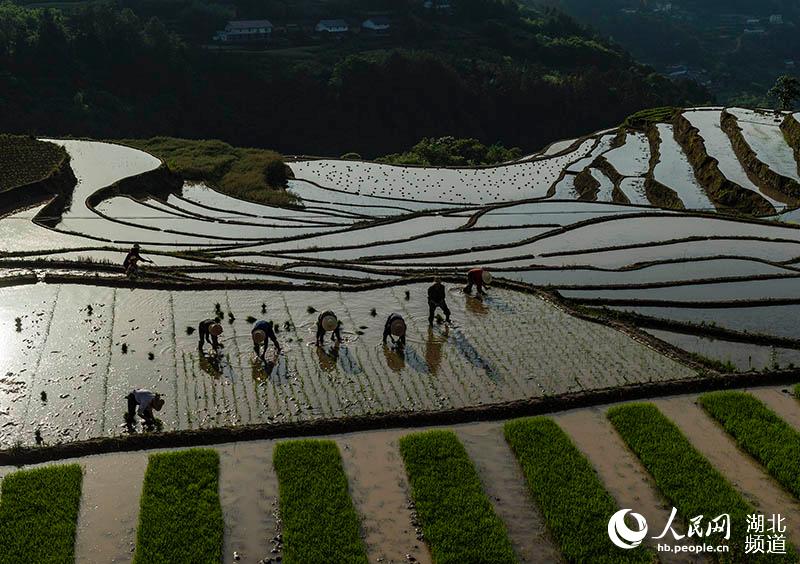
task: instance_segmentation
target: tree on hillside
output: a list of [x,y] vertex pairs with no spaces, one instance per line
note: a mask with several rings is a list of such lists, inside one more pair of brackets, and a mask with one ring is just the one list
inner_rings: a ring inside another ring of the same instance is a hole
[[774,87],[768,92],[768,97],[777,99],[781,110],[788,110],[792,109],[796,100],[800,99],[800,80],[790,75],[783,75],[778,78]]

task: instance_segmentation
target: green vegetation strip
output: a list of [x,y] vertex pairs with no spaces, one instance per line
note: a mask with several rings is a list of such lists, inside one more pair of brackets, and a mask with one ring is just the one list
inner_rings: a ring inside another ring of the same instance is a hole
[[193,449],[180,452],[151,455],[144,481],[134,563],[139,564],[190,562],[196,564],[218,564],[222,557],[224,526],[218,492],[219,458],[217,452],[209,449]]
[[730,553],[717,555],[721,561],[774,562],[797,562],[798,557],[793,547],[787,544],[787,554],[745,554],[745,539],[747,535],[747,515],[759,513],[734,488],[690,443],[677,427],[652,404],[629,404],[609,409],[608,417],[622,437],[653,477],[660,491],[677,509],[680,516],[686,521],[700,515],[704,516],[703,525],[720,515],[731,514],[731,537],[727,544],[722,534],[714,534],[702,540],[708,543],[730,545]]
[[119,142],[150,153],[162,159],[171,171],[186,179],[206,182],[227,194],[241,199],[273,205],[296,204],[294,196],[284,189],[287,181],[287,170],[281,155],[273,151],[261,149],[235,147],[218,140],[193,140],[165,137],[155,137],[147,140],[137,139],[126,139]]
[[40,564],[74,562],[74,546],[82,483],[82,471],[79,465],[74,464],[20,471],[7,475],[2,482],[2,496],[0,500],[0,564],[18,564],[24,562]]
[[283,548],[283,564],[364,564],[368,562],[361,534],[360,522],[351,501],[339,451],[334,441],[300,440],[279,443],[276,447],[273,460],[279,482],[279,507],[282,520]]
[[558,544],[566,560],[573,562],[617,563],[652,562],[654,555],[642,546],[628,551],[616,547],[610,541],[607,532],[608,520],[618,509],[614,500],[605,489],[587,458],[580,452],[565,432],[551,418],[537,417],[511,421],[505,425],[505,436],[522,467],[531,495],[542,512],[552,535]]
[[731,391],[723,391],[706,394],[700,397],[700,403],[712,417],[719,421],[728,433],[732,435],[740,447],[765,466],[768,472],[794,496],[800,498],[800,434],[757,399],[747,393]]
[[447,431],[431,431],[404,436],[400,441],[400,449],[410,481],[412,495],[424,533],[436,564],[459,564],[467,562],[484,562],[498,564],[517,562],[504,525],[494,512],[492,505],[484,492],[478,475],[464,448],[454,433]]
[[30,136],[0,135],[0,191],[42,180],[50,175],[67,156],[65,149],[53,143],[40,141]]
[[793,392],[795,397],[800,400],[800,384],[796,384],[793,388]]

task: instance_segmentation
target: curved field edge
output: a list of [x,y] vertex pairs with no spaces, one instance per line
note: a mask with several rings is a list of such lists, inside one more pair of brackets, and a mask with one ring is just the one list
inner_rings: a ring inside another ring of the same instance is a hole
[[150,456],[141,497],[136,549],[134,555],[134,564],[169,564],[177,562],[192,562],[198,564],[220,563],[222,556],[224,525],[219,496],[219,453],[210,449],[192,449],[183,452],[154,454]]
[[800,459],[800,433],[794,429],[754,396],[739,391],[722,391],[703,395],[698,399],[701,405],[734,439],[741,448],[762,464],[769,474],[773,477],[796,498],[800,499],[800,472],[797,464]]
[[286,190],[286,180],[292,176],[282,156],[277,152],[263,149],[235,147],[218,140],[194,140],[169,137],[155,137],[147,139],[122,139],[115,142],[145,151],[162,160],[170,171],[184,180],[208,182],[222,193],[243,200],[261,204],[288,206],[298,205],[296,198]]
[[726,514],[730,515],[730,540],[726,541],[722,534],[716,535],[711,542],[729,545],[730,553],[708,555],[719,562],[796,562],[798,557],[794,548],[787,544],[787,555],[771,554],[767,555],[749,554],[745,552],[745,540],[747,533],[747,516],[758,512],[710,462],[695,449],[674,423],[664,416],[658,408],[652,404],[640,403],[613,407],[607,411],[607,416],[622,438],[654,479],[659,490],[677,509],[679,517],[686,521],[698,515],[703,515],[710,519]]
[[0,214],[6,214],[50,200],[46,208],[58,214],[71,199],[77,180],[70,165],[70,157],[65,149],[55,144],[24,136],[0,135]]
[[13,472],[2,479],[2,494],[0,498],[0,564],[17,564],[22,562],[42,564],[74,562],[74,548],[83,477],[81,465],[71,464]]
[[348,482],[343,468],[341,456],[335,442],[328,440],[283,441],[276,446],[273,461],[279,484],[279,509],[282,522],[283,546],[283,561],[287,564],[326,564],[333,561],[343,564],[368,564],[366,550],[361,535],[361,524],[350,497]]
[[549,530],[558,544],[566,560],[570,562],[643,563],[655,561],[655,555],[641,546],[629,551],[623,551],[611,543],[606,531],[609,518],[618,510],[617,504],[604,487],[588,459],[581,453],[567,434],[552,419],[541,417],[509,421],[504,428],[505,438],[521,465],[531,496],[542,512]]
[[430,548],[433,560],[438,564],[461,564],[467,562],[490,562],[494,564],[516,564],[518,560],[514,553],[504,524],[495,513],[492,505],[485,493],[477,472],[465,449],[454,433],[450,431],[435,430],[403,436],[399,441],[400,451],[409,479],[411,494],[422,528],[425,539]]

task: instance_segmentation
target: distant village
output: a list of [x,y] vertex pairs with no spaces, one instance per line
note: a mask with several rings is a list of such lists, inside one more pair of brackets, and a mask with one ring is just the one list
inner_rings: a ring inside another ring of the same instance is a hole
[[[364,18],[344,17],[333,17],[314,21],[288,22],[278,26],[267,19],[239,19],[229,21],[224,29],[217,31],[213,38],[213,43],[217,45],[266,45],[277,39],[289,40],[294,39],[341,40],[354,36],[377,38],[390,36],[395,24],[390,13],[377,13]],[[435,15],[446,16],[452,12],[450,0],[426,0],[420,4],[423,9]]]

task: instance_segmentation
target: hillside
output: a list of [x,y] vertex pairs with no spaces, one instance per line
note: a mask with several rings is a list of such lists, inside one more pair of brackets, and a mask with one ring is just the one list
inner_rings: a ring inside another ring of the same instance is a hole
[[[218,138],[237,146],[270,147],[283,153],[334,155],[355,151],[368,158],[404,150],[425,137],[455,136],[535,150],[552,139],[575,135],[619,121],[642,107],[704,103],[710,96],[694,83],[669,81],[636,63],[627,52],[594,38],[564,15],[517,7],[510,2],[462,1],[446,14],[432,14],[415,2],[387,2],[382,5],[393,23],[392,34],[381,39],[354,33],[340,41],[325,40],[303,31],[296,41],[285,38],[257,49],[209,50],[208,41],[186,36],[187,22],[174,14],[153,15],[153,6],[181,5],[127,1],[125,9],[88,1],[63,11],[33,10],[9,4],[0,5],[0,17],[7,39],[0,47],[0,85],[5,93],[0,103],[0,126],[4,131],[86,135],[105,138],[144,138],[160,135],[188,138]],[[247,13],[313,29],[313,18],[279,13],[277,2]],[[353,2],[349,7],[321,2],[312,13],[345,15],[355,26],[368,11]]]
[[649,2],[638,0],[525,0],[530,4],[551,6],[564,11],[581,23],[586,24],[630,51],[637,59],[651,65],[664,74],[688,77],[706,85],[722,103],[748,103],[759,106],[766,103],[765,94],[779,75],[800,72],[800,33],[800,4],[791,0],[771,0],[757,3],[749,0],[725,1],[688,0],[677,3]]

